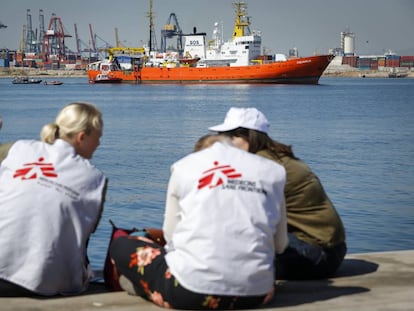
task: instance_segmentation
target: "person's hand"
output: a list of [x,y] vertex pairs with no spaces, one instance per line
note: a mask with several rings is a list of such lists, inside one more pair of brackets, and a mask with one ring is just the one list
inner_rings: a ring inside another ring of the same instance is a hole
[[275,290],[275,286],[273,286],[271,290],[268,292],[263,301],[263,305],[269,304],[273,299],[274,298]]

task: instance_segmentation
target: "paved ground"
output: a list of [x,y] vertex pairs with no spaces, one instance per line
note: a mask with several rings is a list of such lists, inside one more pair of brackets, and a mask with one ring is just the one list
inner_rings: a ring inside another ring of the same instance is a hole
[[[346,310],[375,311],[414,310],[414,250],[404,251],[348,255],[335,277],[330,279],[315,281],[286,281],[279,284],[276,297],[272,304],[262,308],[269,310],[341,311]],[[89,292],[81,296],[75,297],[39,299],[29,298],[0,298],[0,310],[5,311],[11,310],[50,311],[54,310],[65,311],[73,310],[80,311],[90,311],[94,310],[105,311],[113,310],[120,311],[163,310],[137,297],[130,296],[123,292],[108,293],[99,285],[93,285]]]

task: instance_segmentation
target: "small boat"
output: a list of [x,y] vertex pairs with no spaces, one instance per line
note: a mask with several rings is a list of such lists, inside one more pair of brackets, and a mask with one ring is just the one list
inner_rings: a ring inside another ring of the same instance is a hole
[[187,52],[185,56],[180,58],[179,57],[179,62],[182,66],[186,65],[188,66],[195,67],[198,62],[201,58],[199,57],[193,57]]
[[63,83],[62,81],[54,80],[52,81],[44,81],[44,85],[62,85]]
[[388,77],[391,78],[404,78],[408,76],[408,72],[407,71],[399,70],[394,68],[393,67],[389,73],[388,72]]
[[42,80],[41,79],[37,79],[25,77],[17,77],[12,80],[13,85],[14,84],[38,84],[42,82]]
[[191,66],[195,66],[196,64],[200,59],[199,57],[191,58],[184,57],[179,59],[180,64],[185,65]]
[[91,83],[118,83],[122,82],[122,78],[113,76],[108,74],[106,74],[100,73],[102,74],[98,74],[93,80],[90,80]]

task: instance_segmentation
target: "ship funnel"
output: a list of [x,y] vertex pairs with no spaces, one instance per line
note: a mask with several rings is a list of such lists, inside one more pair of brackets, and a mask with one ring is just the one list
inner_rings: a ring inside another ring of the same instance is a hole
[[196,34],[197,32],[197,28],[195,27],[193,27],[193,34]]

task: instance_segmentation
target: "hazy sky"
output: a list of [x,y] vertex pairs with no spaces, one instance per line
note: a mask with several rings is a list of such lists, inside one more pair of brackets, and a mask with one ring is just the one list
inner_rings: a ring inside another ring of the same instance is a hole
[[[379,54],[391,50],[400,55],[414,55],[414,0],[246,0],[252,24],[250,30],[260,30],[262,34],[262,45],[274,53],[287,53],[290,48],[297,47],[301,56],[327,53],[330,48],[340,47],[340,33],[347,30],[355,33],[355,48],[358,55]],[[96,43],[98,47],[104,47],[106,42],[115,46],[115,29],[117,27],[120,41],[127,46],[142,46],[142,42],[147,42],[149,37],[147,13],[149,9],[149,0],[14,0],[3,2],[0,12],[0,21],[9,27],[0,30],[0,48],[18,49],[23,27],[26,23],[26,10],[31,9],[33,29],[39,28],[39,8],[44,11],[46,29],[49,23],[52,13],[61,18],[66,32],[74,37],[65,39],[66,45],[74,51],[76,46],[73,24],[76,24],[79,36],[83,43],[81,49],[87,49],[90,40],[89,23],[99,38]],[[235,16],[232,4],[235,0],[153,0],[153,8],[157,43],[161,44],[161,30],[172,12],[176,14],[179,25],[184,33],[191,33],[195,26],[199,32],[207,32],[207,38],[211,38],[214,22],[224,22],[224,39],[230,39]]]

